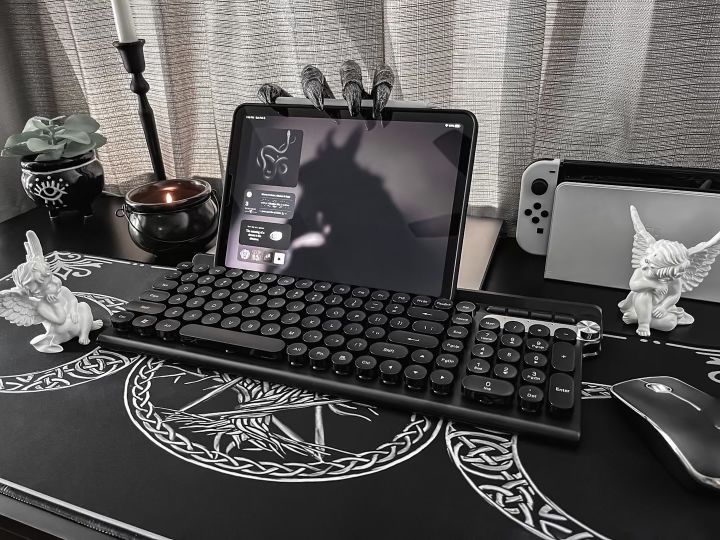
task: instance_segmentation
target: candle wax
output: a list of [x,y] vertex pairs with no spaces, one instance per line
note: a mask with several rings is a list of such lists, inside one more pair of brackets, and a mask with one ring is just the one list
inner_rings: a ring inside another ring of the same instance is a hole
[[118,41],[122,43],[128,43],[138,41],[129,0],[111,0],[114,18],[118,36]]

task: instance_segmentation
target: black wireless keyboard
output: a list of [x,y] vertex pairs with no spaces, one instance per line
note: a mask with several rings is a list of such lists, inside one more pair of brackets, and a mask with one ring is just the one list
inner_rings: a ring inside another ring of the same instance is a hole
[[107,348],[150,354],[175,361],[204,365],[330,394],[501,429],[573,441],[580,439],[582,357],[596,355],[600,349],[601,313],[597,306],[458,289],[455,301],[397,292],[184,262],[110,319],[113,325],[97,338]]

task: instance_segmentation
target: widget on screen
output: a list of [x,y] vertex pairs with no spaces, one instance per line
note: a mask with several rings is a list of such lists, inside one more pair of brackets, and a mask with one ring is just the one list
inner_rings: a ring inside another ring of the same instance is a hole
[[263,183],[270,185],[275,185],[287,187],[297,187],[303,134],[302,130],[261,128],[254,131],[254,151],[256,165]]
[[255,188],[248,188],[245,192],[243,207],[244,214],[281,218],[286,219],[291,219],[294,214],[296,196],[294,192],[277,191],[273,191]]
[[279,250],[288,250],[290,243],[291,226],[288,224],[281,224],[250,220],[245,219],[241,222],[239,243],[243,245],[264,247],[265,248],[273,248]]

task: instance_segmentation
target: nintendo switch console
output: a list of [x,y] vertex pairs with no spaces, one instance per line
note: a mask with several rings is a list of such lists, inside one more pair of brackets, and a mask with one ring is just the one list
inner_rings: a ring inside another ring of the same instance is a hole
[[556,189],[561,184],[567,182],[605,186],[622,186],[643,189],[651,189],[671,192],[684,192],[690,195],[720,194],[720,171],[709,169],[670,167],[554,159],[544,159],[532,163],[523,173],[521,183],[516,235],[518,244],[527,252],[538,255],[547,255],[548,245],[556,202]]

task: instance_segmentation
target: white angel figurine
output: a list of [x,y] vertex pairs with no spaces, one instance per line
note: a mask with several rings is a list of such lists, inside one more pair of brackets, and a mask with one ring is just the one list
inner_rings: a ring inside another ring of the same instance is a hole
[[627,324],[637,324],[637,334],[641,336],[650,336],[650,329],[665,331],[671,331],[678,325],[688,325],[694,323],[694,318],[677,305],[682,293],[692,290],[701,284],[710,271],[711,266],[720,252],[720,232],[707,242],[703,242],[689,248],[678,242],[661,239],[657,240],[648,232],[641,220],[635,207],[630,205],[631,217],[635,231],[632,253],[632,266],[634,270],[629,283],[630,292],[626,298],[618,304],[623,316],[623,322]]
[[90,342],[89,332],[102,327],[102,320],[93,320],[91,308],[87,303],[79,302],[70,290],[53,274],[45,260],[40,243],[34,231],[27,231],[25,245],[27,262],[21,264],[11,273],[15,286],[11,289],[0,291],[0,316],[19,326],[44,325],[46,333],[33,338],[30,342],[39,352],[54,353],[64,351],[60,344],[76,337],[83,346]]

